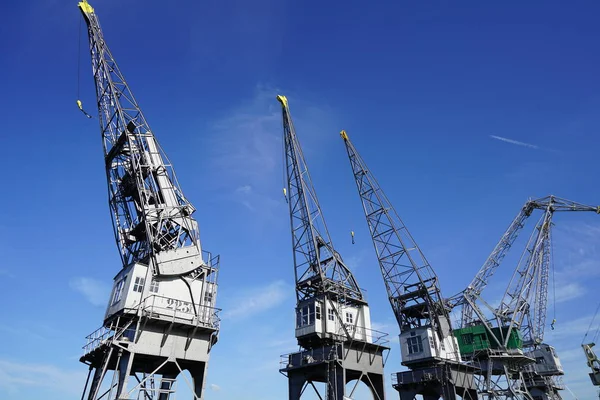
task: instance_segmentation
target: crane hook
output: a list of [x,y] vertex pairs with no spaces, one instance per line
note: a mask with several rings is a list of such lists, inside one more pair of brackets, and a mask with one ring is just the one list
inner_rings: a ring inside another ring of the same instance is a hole
[[82,106],[82,102],[79,100],[77,100],[77,105],[78,107],[87,118],[91,119],[93,117],[87,113],[83,108]]
[[352,243],[353,244],[355,244],[354,235],[354,231],[349,232],[351,233]]
[[288,203],[287,194],[286,188],[283,188],[283,193],[286,203]]

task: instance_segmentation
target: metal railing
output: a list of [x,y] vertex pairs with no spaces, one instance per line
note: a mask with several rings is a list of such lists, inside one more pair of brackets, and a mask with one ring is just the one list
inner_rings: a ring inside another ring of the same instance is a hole
[[174,322],[180,322],[195,326],[204,326],[215,329],[219,329],[220,321],[218,314],[221,310],[217,308],[204,305],[199,305],[168,297],[156,295],[152,295],[145,298],[140,305],[145,316],[167,320]]
[[[343,358],[341,347],[337,347],[339,354],[335,354],[336,346],[321,346],[296,352],[284,354],[280,356],[280,369],[300,366],[310,363],[331,361],[337,358]],[[350,324],[343,324],[350,334],[366,335],[362,337],[367,337],[370,335],[371,339],[368,343],[384,347],[389,343],[388,334],[383,332]],[[327,333],[335,338],[333,339],[340,344],[349,342],[344,330],[340,327],[337,333]],[[361,341],[364,339],[360,338],[353,338],[353,340]]]
[[[157,295],[152,295],[147,297],[139,304],[133,308],[123,309],[124,313],[129,315],[133,314],[142,315],[152,318],[160,319],[173,323],[182,323],[196,327],[202,326],[213,329],[218,330],[220,326],[220,318],[218,314],[221,310],[217,308],[203,305],[194,304],[176,299]],[[84,355],[92,352],[102,345],[120,335],[128,329],[132,321],[130,315],[129,322],[122,326],[122,321],[118,318],[107,326],[103,326],[86,336],[86,343],[83,347]]]
[[113,329],[104,326],[89,334],[86,338],[86,344],[83,346],[84,354],[90,353],[103,344],[108,340],[112,339],[115,333]]

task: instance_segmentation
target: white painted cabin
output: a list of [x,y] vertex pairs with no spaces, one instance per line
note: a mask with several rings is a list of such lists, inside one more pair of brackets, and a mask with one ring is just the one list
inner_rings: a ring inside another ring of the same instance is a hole
[[113,286],[105,316],[106,321],[113,316],[125,313],[137,314],[140,307],[147,313],[152,313],[153,317],[172,320],[181,323],[189,323],[194,325],[198,322],[203,323],[208,323],[212,321],[214,310],[214,300],[216,296],[216,285],[202,280],[195,280],[189,283],[189,287],[180,277],[162,277],[156,281],[148,270],[148,266],[141,264],[132,264],[118,273],[115,277]]
[[406,331],[401,333],[399,337],[401,350],[402,364],[409,364],[418,363],[419,361],[433,358],[444,359],[459,362],[461,361],[457,339],[452,336],[447,336],[441,342],[438,334],[433,331],[430,327],[421,327]]
[[368,305],[354,306],[345,305],[341,306],[337,302],[328,300],[324,301],[316,299],[312,299],[300,304],[296,309],[296,336],[299,340],[308,336],[315,335],[322,337],[337,335],[341,336],[345,335],[344,326],[355,340],[365,341],[371,343],[373,342],[370,317],[370,311]]
[[552,376],[565,374],[561,362],[553,346],[545,344],[541,344],[531,352],[527,352],[526,355],[535,359],[535,363],[526,366],[527,370],[534,371],[539,374],[545,376],[552,375]]

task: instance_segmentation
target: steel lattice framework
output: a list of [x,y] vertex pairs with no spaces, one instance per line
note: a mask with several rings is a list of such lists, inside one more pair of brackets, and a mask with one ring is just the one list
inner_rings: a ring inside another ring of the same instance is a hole
[[334,248],[313,186],[303,153],[297,138],[289,110],[287,99],[283,96],[276,97],[282,105],[287,181],[288,202],[290,212],[296,284],[296,292],[298,301],[313,297],[319,294],[330,293],[340,302],[364,302],[363,295],[353,275]]
[[[352,171],[376,253],[389,300],[400,329],[400,342],[403,364],[410,367],[410,371],[400,372],[393,376],[393,386],[399,393],[401,400],[414,399],[417,394],[427,398],[437,398],[452,399],[457,397],[475,400],[477,396],[474,373],[476,368],[462,363],[456,341],[453,336],[449,312],[442,297],[437,276],[402,220],[348,137],[344,130],[340,134],[344,141]],[[429,348],[427,353],[411,346],[414,342],[427,343]]]
[[[340,134],[344,140],[357,187],[378,258],[390,302],[401,331],[423,326],[433,326],[441,335],[445,336],[449,333],[439,331],[442,326],[449,326],[449,316],[441,295],[437,276],[405,225],[360,156],[344,131]],[[447,321],[443,325],[439,323],[440,318]],[[417,296],[411,295],[407,296],[407,292],[419,294]]]
[[[449,302],[452,306],[463,305],[462,313],[461,326],[465,327],[473,324],[477,320],[485,323],[486,319],[480,305],[489,310],[507,323],[507,315],[511,315],[514,320],[521,321],[525,318],[523,313],[530,310],[534,312],[536,324],[545,322],[549,266],[551,229],[551,222],[554,212],[573,211],[583,211],[600,213],[600,207],[590,206],[553,196],[548,196],[534,200],[528,200],[522,208],[473,280],[464,291],[452,297]],[[482,298],[482,292],[521,232],[527,219],[536,209],[544,212],[543,218],[547,219],[547,224],[542,223],[537,226],[537,241],[528,240],[529,256],[524,263],[520,262],[506,291],[501,305],[497,309],[491,306]],[[531,339],[536,341],[543,337],[543,325],[531,328]],[[530,293],[535,293],[531,302],[524,302],[523,298]],[[535,292],[527,292],[532,288],[536,288]]]
[[108,186],[109,202],[116,241],[122,264],[116,275],[102,327],[88,336],[81,361],[90,367],[82,397],[89,400],[143,398],[149,400],[172,400],[177,390],[178,377],[185,369],[190,373],[192,380],[184,379],[196,400],[202,399],[207,367],[212,347],[217,343],[219,330],[219,309],[215,308],[219,257],[202,250],[197,222],[191,215],[196,211],[183,195],[172,166],[157,141],[105,41],[94,9],[85,0],[77,3],[87,26]]
[[[185,198],[177,181],[174,169],[153,134],[140,108],[104,39],[97,16],[87,2],[81,2],[81,7],[84,18],[87,23],[94,79],[96,87],[98,114],[102,137],[109,190],[109,202],[112,213],[114,232],[124,266],[137,262],[149,262],[148,258],[161,252],[194,246],[196,254],[201,254],[198,225],[191,216],[195,209]],[[154,270],[156,274],[168,275],[169,271]],[[198,268],[198,264],[189,269]]]
[[[530,398],[529,387],[542,392],[549,399],[561,399],[559,392],[561,387],[558,378],[562,371],[549,372],[544,365],[531,364],[535,353],[544,340],[544,333],[546,321],[549,277],[552,260],[552,219],[555,212],[570,211],[584,211],[600,213],[600,207],[586,205],[553,196],[549,196],[535,200],[528,200],[522,208],[471,283],[464,291],[448,300],[451,306],[462,305],[461,328],[481,324],[485,326],[490,339],[504,355],[500,357],[492,351],[486,356],[478,355],[480,362],[485,362],[490,369],[485,377],[480,380],[480,392],[491,399],[502,398]],[[483,299],[482,293],[524,227],[527,220],[535,210],[541,210],[542,214],[527,242],[499,305],[494,307]],[[511,352],[509,344],[516,330],[523,339],[523,349],[526,353]],[[502,373],[492,372],[492,367],[497,371],[499,366]]]

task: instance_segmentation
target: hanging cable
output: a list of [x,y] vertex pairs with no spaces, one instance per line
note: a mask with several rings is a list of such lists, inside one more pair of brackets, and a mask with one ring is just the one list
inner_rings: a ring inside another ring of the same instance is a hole
[[[592,342],[595,343],[596,343],[600,334],[600,322],[599,322],[595,333],[592,339]],[[600,308],[600,303],[599,306]]]
[[566,384],[565,387],[568,390],[575,400],[578,400],[578,398]]
[[591,328],[600,309],[600,302],[599,302],[589,326],[582,340],[581,344],[583,345],[588,334],[591,329]]
[[92,117],[83,109],[81,100],[80,99],[80,75],[81,53],[81,27],[82,23],[80,18],[79,20],[78,39],[77,65],[77,81],[76,85],[77,91],[76,96],[77,100],[76,101],[77,105],[80,110],[87,118],[91,119]]

